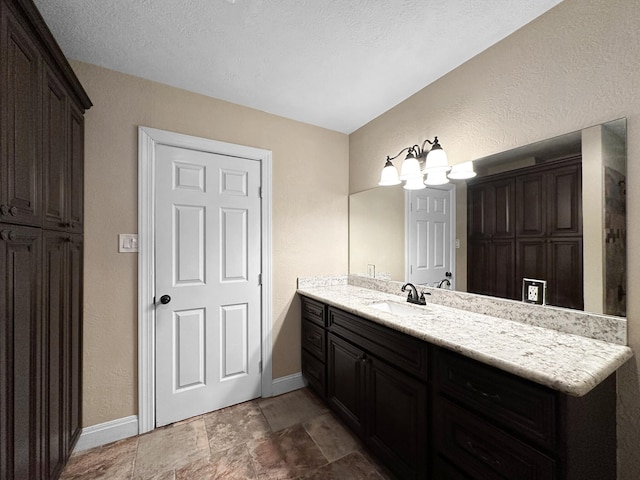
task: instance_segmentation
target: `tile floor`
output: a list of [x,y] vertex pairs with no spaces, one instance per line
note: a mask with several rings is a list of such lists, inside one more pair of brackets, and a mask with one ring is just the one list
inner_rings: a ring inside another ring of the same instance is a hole
[[152,432],[72,455],[61,476],[61,480],[141,480],[274,479],[356,480],[360,479],[389,480],[394,478],[370,456],[359,442],[308,389],[302,389],[277,397],[255,400],[183,421],[157,429]]

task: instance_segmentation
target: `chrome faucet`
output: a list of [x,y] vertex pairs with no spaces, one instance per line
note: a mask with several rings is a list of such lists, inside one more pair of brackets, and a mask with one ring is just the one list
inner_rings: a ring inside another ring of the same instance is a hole
[[403,292],[405,292],[408,286],[411,289],[408,294],[407,298],[407,302],[416,304],[421,305],[426,305],[426,301],[424,291],[419,295],[415,286],[411,283],[405,283],[400,290]]

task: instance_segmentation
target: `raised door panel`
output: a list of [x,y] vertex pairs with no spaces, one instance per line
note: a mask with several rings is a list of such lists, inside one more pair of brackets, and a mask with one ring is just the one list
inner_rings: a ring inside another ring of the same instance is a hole
[[495,203],[494,192],[486,183],[474,185],[469,185],[467,191],[468,227],[468,237],[473,240],[479,240],[487,238],[493,233],[494,227],[493,221],[494,217],[489,213],[492,209]]
[[67,124],[67,100],[63,87],[50,70],[46,67],[44,77],[43,108],[43,195],[44,215],[43,226],[52,229],[62,229],[68,227],[66,219],[66,192],[68,180],[67,142],[66,138]]
[[440,396],[435,402],[433,412],[434,430],[433,434],[434,448],[452,464],[468,473],[472,478],[487,479],[552,480],[558,477],[558,466],[553,459],[503,430]]
[[546,232],[546,207],[547,203],[545,186],[546,176],[544,172],[518,176],[516,180],[517,228],[517,237],[529,236],[543,236]]
[[491,288],[489,295],[505,298],[514,299],[518,297],[514,280],[515,274],[515,240],[503,239],[505,240],[493,240],[491,247],[491,261],[490,265],[491,279]]
[[21,480],[41,477],[41,430],[42,414],[41,391],[41,366],[38,360],[41,353],[40,327],[41,315],[41,287],[42,243],[39,229],[0,224],[0,379],[0,476],[4,480]]
[[66,198],[67,204],[67,220],[70,230],[77,233],[83,232],[83,220],[84,210],[83,206],[84,186],[84,118],[82,113],[73,103],[69,103],[68,145],[67,150],[69,168],[67,185],[68,185]]
[[426,451],[427,447],[427,385],[422,383],[380,360],[371,357],[366,360],[368,366],[366,400],[367,410],[367,421],[366,442],[375,454],[401,478],[424,478],[427,471]]
[[516,243],[517,253],[517,269],[516,284],[522,289],[522,279],[526,278],[549,281],[549,274],[547,270],[547,249],[548,242],[543,238],[529,238],[521,239],[519,238]]
[[34,43],[30,40],[22,26],[12,15],[10,10],[2,3],[0,51],[0,221],[28,225],[40,225],[42,220],[41,193],[41,174],[40,111],[41,99],[40,56]]
[[570,236],[582,235],[582,184],[581,163],[559,168],[550,171],[548,178],[548,234],[555,236],[563,235]]
[[327,370],[328,374],[327,389],[327,401],[332,408],[353,431],[360,436],[364,436],[364,396],[365,392],[364,385],[364,351],[334,335],[329,332],[328,337],[328,349]]
[[69,239],[67,234],[48,231],[43,231],[44,262],[43,267],[43,390],[45,410],[44,418],[43,447],[45,474],[46,478],[55,478],[61,471],[65,457],[65,409],[65,387],[66,383],[64,354],[67,317],[67,271],[66,252]]
[[515,192],[515,188],[513,179],[507,179],[498,181],[492,183],[493,195],[494,201],[490,213],[493,217],[491,222],[493,225],[493,230],[492,234],[493,238],[513,238],[515,230],[515,203],[514,198]]
[[489,241],[479,240],[481,241],[470,241],[468,245],[467,278],[468,285],[467,289],[469,293],[474,293],[478,294],[489,295],[491,291],[491,287],[494,273],[491,269],[491,245]]
[[583,258],[582,237],[578,238],[563,238],[550,240],[548,247],[548,278],[547,289],[548,303],[555,306],[577,309],[584,309],[583,282]]

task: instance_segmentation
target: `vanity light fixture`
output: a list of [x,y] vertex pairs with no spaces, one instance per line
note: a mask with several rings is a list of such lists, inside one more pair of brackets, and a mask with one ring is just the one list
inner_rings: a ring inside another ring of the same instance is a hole
[[[427,185],[440,185],[448,183],[450,179],[466,179],[474,177],[473,165],[471,161],[452,167],[448,164],[447,155],[440,145],[436,136],[433,141],[427,139],[420,145],[406,147],[393,157],[387,157],[378,185],[385,186],[396,185],[405,180],[404,188],[408,190],[416,190],[423,189]],[[392,162],[406,151],[407,154],[402,164],[400,174]],[[428,142],[432,147],[428,150],[424,149]]]

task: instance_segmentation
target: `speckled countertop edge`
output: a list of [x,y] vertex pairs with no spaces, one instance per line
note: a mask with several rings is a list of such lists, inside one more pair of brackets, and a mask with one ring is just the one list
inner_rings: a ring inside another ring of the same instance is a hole
[[594,388],[633,356],[632,350],[628,347],[567,333],[434,304],[417,308],[417,315],[403,316],[383,312],[370,306],[376,302],[389,302],[405,304],[405,297],[345,284],[335,284],[324,286],[310,286],[298,288],[299,293],[367,319],[464,355],[572,396],[583,396]]

